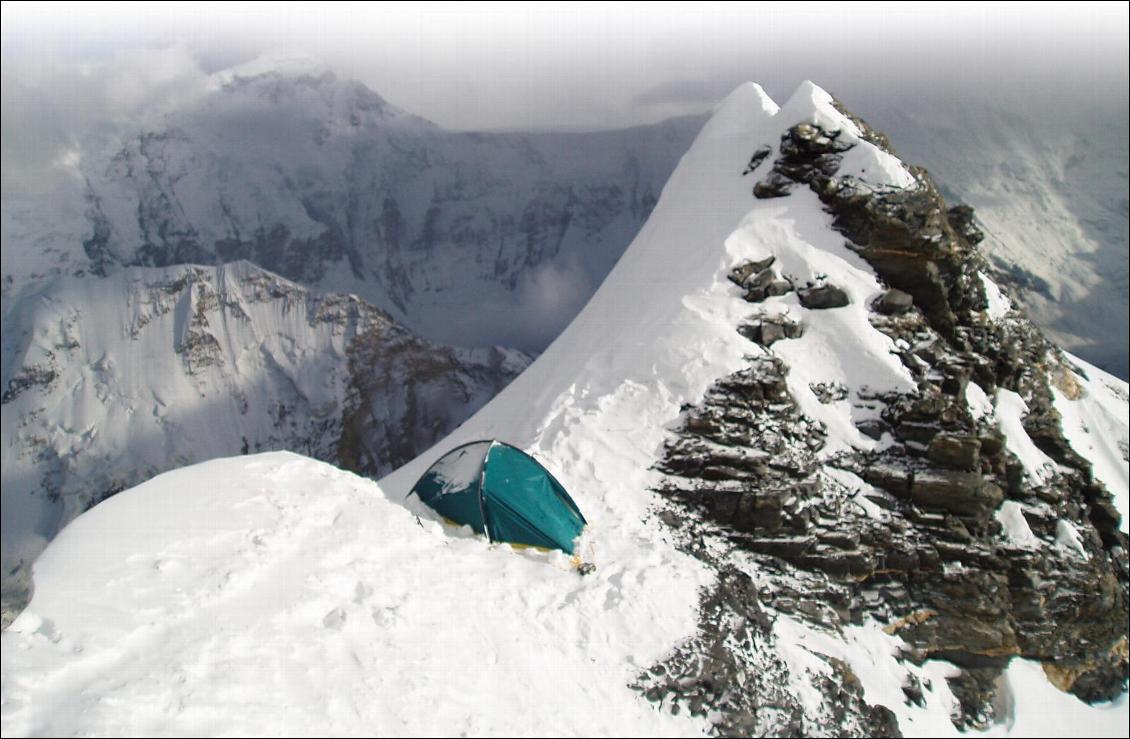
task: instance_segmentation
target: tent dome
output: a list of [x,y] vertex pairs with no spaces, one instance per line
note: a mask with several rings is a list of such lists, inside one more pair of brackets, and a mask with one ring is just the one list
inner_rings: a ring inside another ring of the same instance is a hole
[[487,535],[491,541],[521,544],[574,553],[574,545],[586,522],[575,503],[557,480],[539,463],[523,451],[502,442],[485,440],[472,442],[455,448],[436,461],[423,475],[408,495],[414,494],[443,517],[457,524],[470,526],[478,533]]

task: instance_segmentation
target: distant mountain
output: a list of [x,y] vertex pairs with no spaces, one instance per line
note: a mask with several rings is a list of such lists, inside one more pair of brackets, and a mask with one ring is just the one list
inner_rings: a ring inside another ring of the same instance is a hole
[[59,193],[6,197],[3,206],[3,437],[5,605],[21,607],[29,562],[62,525],[100,499],[167,469],[213,457],[271,449],[292,449],[375,476],[402,464],[452,429],[515,376],[530,359],[514,346],[540,351],[582,306],[646,218],[696,124],[693,119],[616,132],[584,134],[472,134],[448,132],[394,107],[359,83],[343,80],[310,59],[270,57],[214,75],[208,94],[166,115],[164,124],[106,146],[93,134]]
[[448,348],[421,339],[354,295],[317,294],[243,261],[218,267],[123,268],[102,279],[61,277],[15,302],[4,314],[3,332],[5,388],[2,397],[3,556],[5,607],[19,607],[30,563],[46,543],[73,518],[105,498],[169,469],[219,456],[289,448],[370,475],[380,475],[408,461],[456,427],[526,367],[530,358],[514,350]]
[[449,132],[394,107],[357,82],[341,80],[323,66],[301,62],[257,62],[215,75],[211,94],[166,116],[165,124],[86,158],[81,165],[85,206],[60,219],[50,206],[33,213],[14,204],[8,217],[11,242],[37,244],[36,251],[5,262],[5,273],[20,281],[31,275],[62,271],[107,274],[120,267],[215,264],[244,259],[311,288],[356,293],[427,338],[467,346],[508,345],[535,352],[543,349],[587,300],[649,214],[663,184],[701,122],[687,119],[620,131],[590,133],[482,134]]

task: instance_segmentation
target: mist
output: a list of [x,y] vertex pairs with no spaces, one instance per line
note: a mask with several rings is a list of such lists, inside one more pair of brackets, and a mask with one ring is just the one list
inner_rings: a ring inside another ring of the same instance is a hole
[[192,92],[192,79],[256,57],[268,48],[300,49],[322,59],[341,75],[362,81],[395,104],[451,129],[618,128],[705,110],[741,81],[758,80],[775,99],[785,98],[798,83],[809,78],[845,97],[882,96],[910,100],[961,93],[1009,103],[1028,100],[1046,109],[1096,103],[1115,109],[1127,101],[1127,6],[1123,4],[935,4],[807,3],[803,5],[664,4],[645,13],[636,4],[459,4],[372,6],[323,4],[174,4],[146,9],[133,5],[4,5],[2,43],[4,73],[55,98],[65,119],[109,113],[119,118],[152,106],[175,89]]

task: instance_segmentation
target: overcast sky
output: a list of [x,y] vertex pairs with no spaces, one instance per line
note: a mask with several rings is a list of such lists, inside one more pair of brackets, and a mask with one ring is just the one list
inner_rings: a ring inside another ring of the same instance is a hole
[[10,81],[51,91],[53,97],[77,96],[71,107],[109,105],[122,115],[145,100],[190,90],[194,65],[205,73],[247,60],[267,49],[303,50],[321,58],[343,75],[361,80],[395,104],[450,128],[494,129],[622,126],[705,109],[742,80],[757,80],[779,101],[807,77],[856,105],[851,97],[941,94],[957,90],[995,96],[1033,96],[1050,105],[1126,100],[1128,78],[1127,3],[865,4],[808,2],[741,4],[434,4],[430,5],[259,3],[187,4],[3,4],[2,35],[5,95]]

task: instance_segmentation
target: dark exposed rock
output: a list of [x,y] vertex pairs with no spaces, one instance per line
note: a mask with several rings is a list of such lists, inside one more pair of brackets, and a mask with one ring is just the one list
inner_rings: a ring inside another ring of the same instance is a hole
[[916,502],[929,507],[940,508],[957,514],[978,517],[985,517],[998,507],[1004,496],[1000,487],[991,482],[987,482],[979,472],[966,472],[954,470],[929,470],[916,473],[911,481],[909,492],[910,498]]
[[949,209],[948,214],[949,222],[962,237],[971,244],[979,244],[984,238],[984,234],[976,225],[974,219],[974,209],[967,205],[958,205]]
[[[492,349],[486,361],[468,362],[466,356],[449,347],[439,347],[417,337],[395,323],[376,324],[358,335],[347,347],[350,390],[342,416],[335,462],[345,469],[377,477],[414,458],[426,447],[458,425],[463,419],[500,391],[517,375],[521,367],[507,365],[502,349]],[[399,416],[390,416],[386,410],[394,402],[403,409]],[[463,399],[465,407],[450,404],[452,398]]]
[[783,315],[762,315],[752,322],[744,324],[738,327],[739,333],[754,342],[765,346],[769,346],[782,339],[795,339],[803,335],[803,326],[800,322],[794,321]]
[[857,423],[856,426],[862,433],[870,438],[877,440],[881,438],[883,434],[889,432],[889,428],[885,422],[880,419],[867,419]]
[[793,287],[792,283],[784,279],[775,279],[765,288],[767,297],[771,297],[783,295],[792,291]]
[[775,275],[772,269],[765,269],[753,275],[752,275],[745,280],[742,285],[747,291],[743,297],[749,302],[759,302],[765,299],[769,285],[775,280]]
[[897,289],[891,288],[884,293],[875,303],[874,308],[881,313],[891,315],[902,314],[909,310],[913,307],[913,297],[907,293]]
[[798,298],[803,306],[810,309],[828,309],[842,307],[847,305],[851,302],[846,293],[841,288],[829,283],[825,283],[797,289]]
[[794,185],[794,182],[788,178],[776,172],[772,172],[764,179],[756,183],[753,188],[753,194],[756,198],[763,199],[768,199],[788,196]]
[[847,387],[839,383],[810,383],[809,387],[821,403],[827,404],[847,399],[849,395],[849,391]]
[[793,290],[793,284],[785,279],[780,278],[770,266],[775,258],[770,258],[756,262],[748,262],[731,271],[729,279],[746,289],[743,297],[747,302],[758,303],[769,297],[784,295]]
[[942,433],[932,437],[928,447],[927,456],[930,460],[938,464],[964,470],[976,470],[979,466],[981,442],[976,436]]
[[960,712],[954,723],[962,730],[974,729],[980,730],[989,729],[1001,713],[1001,719],[1008,717],[996,699],[999,691],[1008,691],[998,667],[966,667],[955,676],[947,678],[947,682],[959,704]]
[[764,145],[755,150],[742,174],[743,177],[755,171],[761,164],[772,152],[772,148],[768,145]]
[[35,387],[50,388],[58,376],[57,370],[51,366],[36,365],[22,368],[12,376],[0,399],[0,403],[6,404],[14,400],[27,390]]
[[830,698],[817,708],[804,705],[789,685],[789,666],[773,651],[773,616],[760,605],[763,595],[749,576],[732,566],[722,564],[718,573],[717,584],[701,601],[699,634],[663,663],[640,675],[635,686],[648,700],[674,715],[684,710],[697,717],[716,716],[713,729],[719,736],[806,736],[824,734],[832,727],[843,736],[900,736],[897,721],[890,709],[867,704],[861,683],[846,664],[836,658],[813,657],[825,660],[829,669],[814,687]]
[[747,261],[736,267],[730,272],[728,276],[731,281],[740,286],[744,287],[747,280],[751,277],[768,269],[775,261],[774,255],[762,260]]

